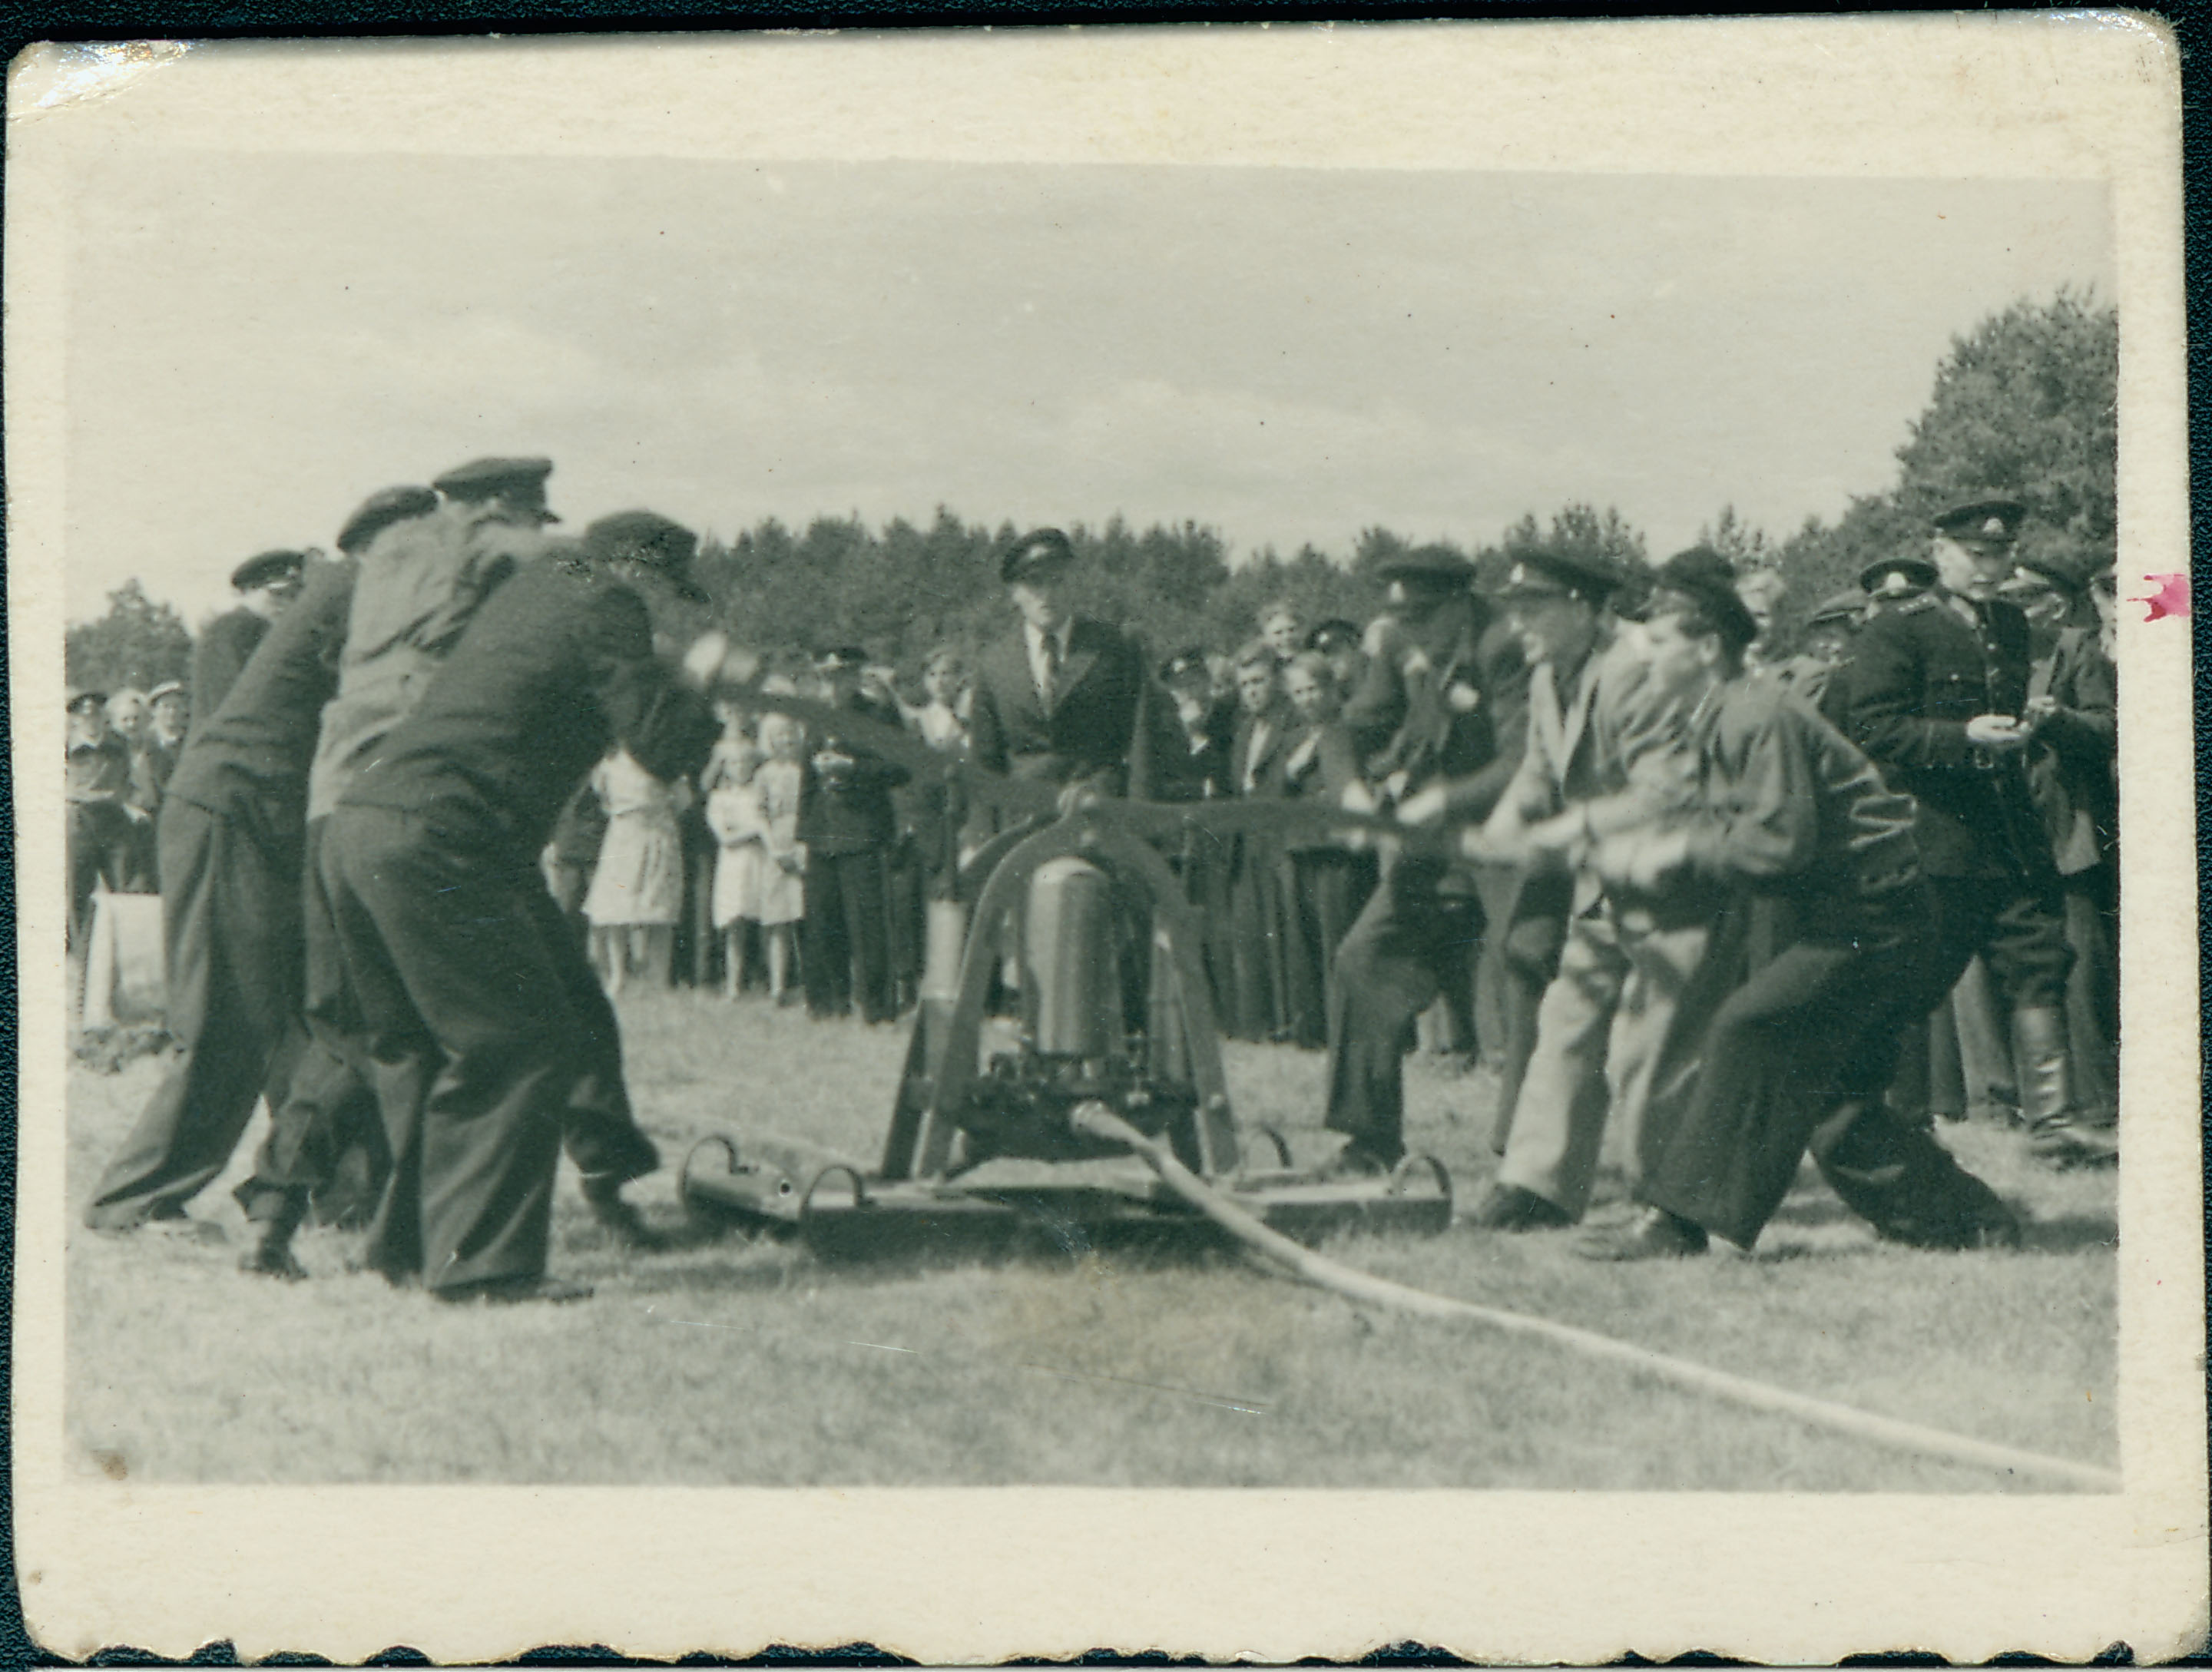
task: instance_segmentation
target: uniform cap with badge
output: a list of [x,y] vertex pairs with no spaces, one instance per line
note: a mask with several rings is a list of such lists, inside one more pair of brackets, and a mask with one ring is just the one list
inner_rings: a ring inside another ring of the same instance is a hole
[[1840,624],[1855,625],[1862,619],[1868,600],[1864,592],[1854,590],[1837,593],[1820,601],[1806,617],[1805,626],[1809,629]]
[[1870,598],[1887,602],[1900,601],[1917,595],[1937,584],[1938,572],[1933,560],[1922,554],[1900,553],[1879,557],[1861,569],[1858,578],[1861,590]]
[[535,518],[542,525],[562,520],[547,508],[545,483],[554,466],[550,459],[540,457],[488,457],[470,461],[433,479],[432,486],[449,501],[469,505],[496,502],[510,510]]
[[229,576],[232,588],[241,593],[249,592],[299,576],[304,570],[307,555],[296,550],[279,549],[259,553],[238,565]]
[[1060,573],[1074,562],[1075,552],[1066,535],[1057,528],[1042,527],[1021,536],[1006,550],[1001,559],[1000,575],[1003,584],[1012,585],[1039,580]]
[[1325,654],[1334,654],[1359,648],[1363,636],[1361,627],[1351,621],[1339,617],[1323,621],[1314,627],[1306,636],[1305,648]]
[[66,695],[65,713],[73,714],[89,708],[104,712],[109,693],[96,688],[80,688],[71,690]]
[[1387,603],[1395,606],[1431,601],[1471,590],[1475,571],[1473,564],[1458,552],[1443,545],[1425,545],[1398,554],[1376,565],[1376,575],[1385,584]]
[[1930,520],[1936,532],[1960,544],[2008,547],[2014,543],[2027,514],[2027,506],[2016,500],[2004,497],[1986,497],[1970,500],[1941,511]]
[[1186,648],[1168,658],[1160,665],[1159,676],[1161,682],[1169,686],[1187,683],[1211,683],[1212,674],[1203,648],[1193,646]]
[[690,570],[698,546],[697,536],[689,529],[655,512],[641,509],[613,514],[591,523],[583,532],[582,547],[589,556],[602,562],[629,562],[658,574],[686,601],[702,604],[711,602],[708,595],[691,581]]
[[334,542],[340,552],[353,556],[363,550],[384,529],[398,522],[425,515],[438,508],[438,496],[433,489],[413,483],[385,488],[370,496],[350,514]]
[[1507,605],[1554,597],[1577,597],[1596,605],[1617,590],[1622,578],[1617,567],[1600,554],[1571,549],[1539,547],[1517,555],[1497,594]]
[[847,672],[858,672],[867,666],[867,657],[864,649],[852,645],[828,648],[817,653],[813,665],[817,673],[829,674]]

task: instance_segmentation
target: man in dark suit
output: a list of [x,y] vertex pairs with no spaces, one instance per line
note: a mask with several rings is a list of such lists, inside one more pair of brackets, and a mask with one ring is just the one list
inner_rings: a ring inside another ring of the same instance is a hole
[[194,648],[191,672],[191,712],[202,721],[214,714],[264,635],[300,592],[307,555],[296,550],[276,550],[257,555],[238,566],[229,579],[240,599],[236,607],[209,623]]
[[[482,605],[415,710],[396,728],[333,812],[321,859],[341,949],[360,1006],[393,1167],[369,1237],[365,1262],[397,1283],[418,1280],[439,1299],[571,1300],[589,1291],[546,1277],[551,1195],[560,1142],[578,1116],[580,1088],[608,1066],[596,1043],[609,1020],[599,984],[540,877],[537,861],[561,810],[591,767],[617,741],[653,775],[669,781],[698,773],[720,730],[706,694],[728,650],[720,634],[704,635],[686,655],[683,673],[657,659],[643,587],[699,597],[688,575],[696,536],[649,511],[601,519],[574,550],[551,552],[523,568]],[[658,1163],[646,1140],[619,1173],[634,1177]]]
[[1114,797],[1147,792],[1151,755],[1146,669],[1135,641],[1106,623],[1073,613],[1067,583],[1075,555],[1061,531],[1046,527],[1022,537],[1006,551],[1000,571],[1022,621],[1017,631],[990,647],[979,663],[973,708],[973,760],[988,772],[1064,785]]
[[167,1027],[184,1048],[96,1185],[85,1219],[94,1230],[124,1232],[150,1222],[185,1222],[185,1204],[224,1169],[259,1097],[280,1105],[300,1052],[301,884],[307,773],[321,708],[332,691],[354,583],[353,564],[321,564],[299,601],[270,633],[219,707],[200,719],[168,783],[158,828],[167,967]]
[[2013,547],[2027,511],[2013,499],[1979,499],[1952,508],[1934,519],[1936,584],[1920,596],[1876,614],[1858,636],[1848,682],[1847,730],[1895,788],[1917,799],[1916,841],[1942,912],[1941,962],[1953,981],[1978,951],[2009,1013],[2025,1120],[2037,1155],[2058,1166],[2111,1160],[2118,1152],[2115,1129],[2083,1120],[2074,1097],[2063,1000],[2071,957],[2064,935],[2063,897],[2047,836],[2031,794],[2027,759],[2039,722],[2028,711],[2031,636],[2026,616],[1995,592],[2014,569]]
[[[1473,592],[1474,566],[1447,548],[1424,546],[1383,566],[1388,611],[1369,630],[1370,654],[1363,679],[1342,715],[1377,792],[1410,825],[1485,816],[1511,775],[1518,755],[1501,756],[1480,653],[1489,612]],[[1328,1127],[1348,1136],[1342,1164],[1351,1170],[1386,1170],[1402,1156],[1402,1058],[1413,1047],[1415,1020],[1451,982],[1463,1006],[1472,989],[1472,949],[1480,945],[1482,915],[1469,871],[1428,854],[1401,854],[1336,951],[1330,991]]]

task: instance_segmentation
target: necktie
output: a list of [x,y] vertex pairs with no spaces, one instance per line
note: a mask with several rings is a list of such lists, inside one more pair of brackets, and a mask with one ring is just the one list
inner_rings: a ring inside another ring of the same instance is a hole
[[1056,635],[1048,633],[1042,635],[1041,665],[1042,672],[1041,695],[1044,707],[1048,713],[1056,701],[1058,680],[1060,670],[1060,647]]

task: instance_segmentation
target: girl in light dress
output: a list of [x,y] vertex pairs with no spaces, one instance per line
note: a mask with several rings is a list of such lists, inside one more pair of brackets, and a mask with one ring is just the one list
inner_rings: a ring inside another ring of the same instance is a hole
[[709,921],[723,944],[726,999],[735,1000],[742,988],[747,964],[745,902],[758,891],[755,872],[763,855],[764,827],[753,779],[762,755],[746,731],[746,713],[735,703],[722,701],[715,705],[725,730],[700,778],[707,824],[718,845],[709,897]]
[[795,958],[796,926],[803,915],[805,847],[797,837],[798,816],[806,775],[805,729],[788,714],[764,714],[759,723],[759,755],[741,784],[732,782],[729,772],[709,794],[708,818],[723,848],[715,879],[714,921],[725,933],[731,974],[727,994],[734,998],[746,925],[757,925],[765,947],[771,997],[780,1005],[796,1003],[798,990],[790,982]]
[[649,772],[618,745],[594,769],[590,785],[607,812],[609,824],[582,910],[592,926],[593,950],[610,994],[620,994],[633,971],[657,988],[667,987],[675,926],[681,913],[684,881],[679,814],[689,800],[689,784],[666,782]]

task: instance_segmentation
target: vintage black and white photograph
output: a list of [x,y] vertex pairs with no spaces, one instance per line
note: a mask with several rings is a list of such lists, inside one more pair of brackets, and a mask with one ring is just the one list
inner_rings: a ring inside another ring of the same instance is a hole
[[[2189,773],[2127,741],[2150,683],[2187,662],[2187,550],[2142,540],[2123,368],[2164,354],[2135,308],[2113,178],[2094,171],[1549,166],[1536,157],[1430,165],[914,150],[408,142],[403,87],[453,52],[385,46],[352,119],[237,146],[55,106],[100,137],[47,160],[63,396],[47,417],[52,690],[16,683],[18,780],[62,839],[37,981],[62,989],[48,1135],[60,1359],[58,1492],[213,1487],[1042,1488],[1857,1496],[1892,1504],[2118,1495],[2129,1483],[2121,1289],[2143,1157],[2195,1153],[2194,1066],[2159,1088],[2122,1049],[2136,982],[2187,983],[2122,952],[2123,771]],[[112,48],[111,107],[246,74],[243,49]],[[2189,919],[2188,847],[2159,804],[2171,893],[2129,858],[2129,900]],[[345,82],[330,47],[262,50],[264,64]],[[516,46],[556,94],[586,58]],[[789,58],[863,51],[823,40],[735,48]]]

